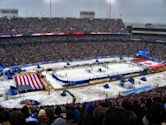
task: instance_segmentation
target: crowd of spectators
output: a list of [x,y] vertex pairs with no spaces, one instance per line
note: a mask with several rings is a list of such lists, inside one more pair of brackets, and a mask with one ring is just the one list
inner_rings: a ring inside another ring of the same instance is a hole
[[139,94],[135,94],[127,96],[120,96],[116,98],[107,99],[103,101],[98,101],[79,104],[70,104],[59,106],[51,106],[39,107],[35,106],[29,107],[25,106],[21,109],[8,109],[0,108],[0,123],[4,122],[9,121],[11,125],[67,125],[123,125],[121,124],[128,125],[161,125],[165,125],[166,119],[166,90],[165,92],[166,87],[161,88],[157,88],[148,92]]
[[[67,37],[60,37],[56,39],[60,39],[58,41],[54,40],[56,38],[54,37],[32,37],[26,38],[28,37],[22,38],[9,38],[1,39],[0,54],[1,65],[7,66],[12,65],[18,65],[25,64],[34,63],[53,60],[63,60],[65,61],[73,59],[83,59],[88,57],[103,56],[120,55],[118,56],[125,55],[135,55],[135,53],[139,50],[149,50],[152,57],[164,59],[166,58],[166,47],[163,43],[149,42],[142,41],[122,40],[109,40],[109,36],[103,36],[95,37],[87,36],[83,41],[83,37],[73,37],[71,41],[70,38],[66,36]],[[47,42],[44,41],[46,40]],[[75,42],[70,42],[73,41]]]
[[[150,42],[146,38],[146,41],[141,40],[139,41],[135,40],[131,40],[131,35],[113,34],[111,35],[74,35],[54,36],[26,37],[0,38],[0,60],[1,60],[0,64],[6,66],[13,65],[17,65],[31,63],[35,63],[44,61],[57,60],[66,60],[82,58],[98,56],[123,55],[128,55],[135,54],[139,50],[149,50],[153,57],[164,59],[166,58],[166,46],[162,46],[165,44],[160,43],[156,43]],[[10,18],[12,19],[4,18],[0,18],[0,34],[13,34],[26,33],[24,34],[33,33],[61,32],[113,32],[111,33],[120,32],[127,32],[127,31],[123,22],[121,19],[88,19],[66,18]]]
[[121,19],[89,19],[71,18],[10,18],[12,19],[4,18],[0,18],[0,34],[20,34],[35,33],[39,33],[58,32],[127,32],[127,31],[123,22]]

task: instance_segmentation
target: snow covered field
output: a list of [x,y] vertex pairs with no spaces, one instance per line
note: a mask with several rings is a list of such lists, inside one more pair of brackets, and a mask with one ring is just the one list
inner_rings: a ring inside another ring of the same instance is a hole
[[[103,86],[105,83],[88,87],[85,87],[80,89],[78,88],[69,90],[75,95],[77,95],[77,102],[84,102],[98,100],[106,99],[106,96],[111,97],[115,97],[119,95],[119,92],[124,92],[122,91],[129,90],[124,88],[119,85],[120,82],[112,82],[108,83],[110,87],[109,89],[105,89]],[[155,74],[148,76],[147,77],[147,82],[144,82],[139,79],[142,77],[138,77],[134,80],[136,80],[134,87],[137,88],[145,86],[151,86],[153,88],[157,86],[161,87],[166,85],[166,72],[162,72],[164,73]],[[127,84],[132,84],[130,83],[129,83]],[[140,82],[141,84],[138,83]]]
[[[13,80],[3,80],[6,79],[1,77],[0,80],[0,105],[1,105],[8,108],[19,108],[23,106],[19,104],[21,103],[20,102],[25,99],[33,99],[38,101],[43,105],[58,105],[70,103],[72,102],[72,98],[67,92],[67,96],[63,97],[61,95],[62,91],[57,91],[53,90],[49,93],[45,91],[31,92],[17,95],[6,99],[5,92],[9,89],[11,85],[15,87],[15,81]],[[87,67],[79,67],[68,69],[59,69],[55,72],[60,76],[64,76],[62,78],[70,80],[78,80],[87,78],[96,77],[103,75],[117,74],[124,73],[141,71],[143,69],[142,68],[125,63],[126,64],[120,63],[121,64],[115,64],[102,65]],[[97,100],[102,100],[108,97],[117,97],[121,91],[122,92],[129,90],[119,85],[120,81],[115,82],[104,83],[100,84],[91,86],[87,86],[79,88],[72,88],[68,89],[76,98],[76,102],[87,102]],[[146,86],[150,86],[154,88],[158,86],[165,86],[166,84],[166,72],[163,72],[159,73],[146,76],[147,77],[147,81],[145,82],[139,79],[142,77],[133,78],[135,79],[135,83],[133,86],[134,88],[138,88]],[[63,83],[60,82],[53,78],[52,73],[55,71],[45,71],[41,73],[46,77],[46,79],[52,86],[55,89],[63,88]],[[41,65],[42,68],[46,69],[51,67],[62,68],[67,64],[63,63],[58,63],[58,65],[55,64]],[[29,67],[23,68],[29,71],[34,71],[37,69],[36,66],[33,66],[28,68]],[[103,86],[106,84],[109,84],[110,88],[106,90]],[[124,86],[128,86],[131,85],[131,83],[127,82],[126,82]],[[87,72],[87,69],[91,69],[91,73]],[[102,72],[98,72],[99,68],[101,68]],[[109,60],[107,59],[105,60],[101,60],[107,62]],[[93,59],[91,63],[93,63]],[[71,64],[74,65],[76,64]]]
[[[16,107],[18,108],[23,106],[19,104],[21,100],[26,99],[33,99],[38,101],[41,102],[42,105],[57,105],[70,103],[72,102],[72,98],[68,93],[66,97],[63,97],[59,94],[63,91],[52,91],[49,95],[48,92],[41,91],[39,92],[32,92],[19,95],[15,96],[15,98],[6,100],[4,100],[6,99],[1,97],[1,100],[0,105],[1,105],[8,108],[12,108]],[[97,85],[90,86],[70,89],[68,90],[76,96],[76,102],[85,102],[97,100],[101,100],[106,98],[107,97],[115,97],[119,95],[119,92],[123,92],[123,91],[127,90],[127,89],[120,86],[119,83],[121,82],[112,82],[108,83],[110,87],[109,89],[105,89],[103,86],[105,83]],[[165,86],[166,84],[166,72],[162,72],[162,73],[155,74],[147,76],[147,82],[144,82],[140,80],[140,77],[135,78],[136,83],[134,84],[135,88],[144,87],[142,86],[147,86],[147,85],[152,87],[161,86]],[[2,82],[0,82],[0,88],[4,88],[2,87],[8,88],[9,86],[14,84],[14,83],[13,79],[12,81]],[[138,83],[140,82],[141,84]]]

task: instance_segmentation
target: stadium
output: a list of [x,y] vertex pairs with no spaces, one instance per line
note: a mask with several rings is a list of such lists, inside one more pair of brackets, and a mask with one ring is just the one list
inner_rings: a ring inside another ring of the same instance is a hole
[[[115,0],[99,1],[78,1],[74,0],[69,3],[64,0],[46,0],[30,2],[21,2],[17,1],[12,4],[12,0],[0,0],[0,35],[0,125],[91,125],[162,125],[166,124],[166,94],[165,90],[166,86],[166,25],[163,15],[166,14],[164,10],[166,5],[164,0],[157,2],[153,0],[151,4],[158,4],[158,11],[161,15],[155,12],[151,15],[152,8],[149,2],[144,1],[136,2]],[[79,11],[79,15],[75,16],[75,11]],[[138,9],[128,8],[130,5]],[[143,10],[146,5],[147,11]],[[61,9],[66,7],[66,11]],[[38,5],[38,9],[34,8]]]

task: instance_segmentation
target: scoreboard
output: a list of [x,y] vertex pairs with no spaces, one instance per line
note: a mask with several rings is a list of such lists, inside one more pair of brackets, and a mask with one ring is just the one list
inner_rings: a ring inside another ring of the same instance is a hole
[[0,17],[8,17],[6,18],[18,17],[18,9],[0,9]]
[[92,19],[95,18],[95,12],[93,11],[80,11],[80,18],[88,18]]

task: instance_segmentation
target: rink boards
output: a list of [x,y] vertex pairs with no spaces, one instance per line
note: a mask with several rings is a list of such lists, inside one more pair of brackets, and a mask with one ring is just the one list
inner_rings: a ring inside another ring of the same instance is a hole
[[133,74],[137,74],[143,71],[144,69],[141,67],[133,64],[123,63],[117,63],[115,64],[108,63],[104,64],[90,65],[85,66],[75,67],[62,69],[57,71],[54,71],[52,74],[55,79],[61,82],[65,85],[71,85],[80,84],[89,83],[93,81],[99,80],[110,79],[118,79],[126,75]]

